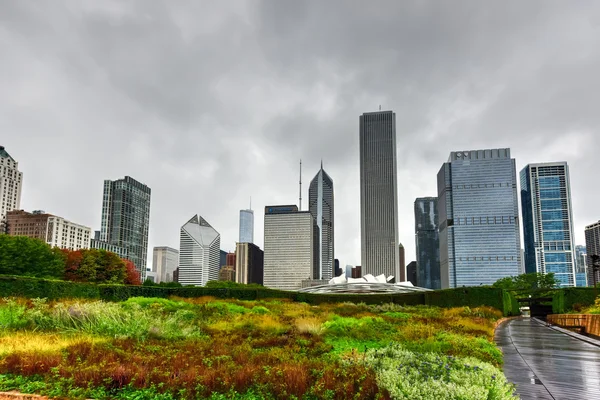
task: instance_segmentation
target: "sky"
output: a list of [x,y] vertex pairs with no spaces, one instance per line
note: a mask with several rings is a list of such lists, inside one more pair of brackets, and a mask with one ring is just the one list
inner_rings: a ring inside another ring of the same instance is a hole
[[130,176],[152,188],[148,260],[154,246],[179,247],[179,228],[195,214],[201,214],[221,235],[221,249],[234,251],[239,229],[239,211],[251,205],[255,211],[255,243],[263,245],[264,205],[298,204],[299,159],[303,164],[303,209],[307,207],[309,182],[319,170],[321,160],[335,184],[335,255],[343,266],[360,264],[359,115],[382,108],[396,112],[398,175],[399,238],[406,248],[406,263],[415,259],[414,199],[437,194],[436,174],[452,151],[509,147],[520,171],[528,162],[567,161],[570,167],[576,243],[584,244],[584,226],[600,220],[599,152],[600,144],[600,1],[373,1],[299,0],[243,1],[120,1],[35,1],[0,1],[0,143],[17,160],[24,175],[21,208],[29,211],[40,209],[100,230],[103,181]]

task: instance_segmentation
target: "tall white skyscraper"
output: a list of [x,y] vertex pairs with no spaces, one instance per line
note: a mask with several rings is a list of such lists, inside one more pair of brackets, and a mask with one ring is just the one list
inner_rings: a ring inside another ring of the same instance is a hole
[[362,274],[394,276],[398,282],[401,276],[399,262],[397,175],[395,114],[391,111],[363,113],[360,117],[360,130],[359,134],[360,152],[361,223],[361,252]]
[[545,274],[554,273],[555,278],[560,281],[561,286],[576,286],[573,222],[569,170],[566,162],[529,164],[520,172],[522,213],[525,250],[525,268],[527,273],[537,272]]
[[0,217],[0,234],[6,231],[6,212],[20,209],[20,205],[22,185],[22,172],[19,172],[18,167],[18,163],[9,155],[4,146],[0,146]]
[[244,210],[240,210],[239,235],[239,243],[254,243],[253,237],[254,225],[254,215],[253,210],[249,209]]
[[315,278],[319,266],[317,226],[309,211],[299,212],[297,206],[265,206],[264,239],[264,277],[263,284],[267,287],[284,290],[299,290],[302,286],[302,281]]
[[518,275],[521,261],[520,246],[520,233],[515,160],[510,155],[510,148],[451,152],[448,162],[444,163],[438,173],[438,224],[439,232],[441,289],[466,286],[491,285],[500,278]]
[[323,169],[323,166],[321,162],[321,168],[311,182],[309,188],[309,210],[316,222],[318,227],[320,260],[319,261],[319,272],[315,279],[321,279],[328,280],[333,277],[334,269],[334,200],[333,181]]
[[179,271],[178,282],[184,285],[204,286],[209,280],[218,280],[220,255],[220,234],[204,219],[198,215],[195,215],[185,224],[181,227],[180,236]]

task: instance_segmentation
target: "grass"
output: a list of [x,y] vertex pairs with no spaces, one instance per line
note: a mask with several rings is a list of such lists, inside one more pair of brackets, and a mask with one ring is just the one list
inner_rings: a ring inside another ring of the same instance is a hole
[[[402,382],[424,368],[423,360],[437,360],[450,368],[452,380],[447,382],[432,372],[423,385],[439,388],[449,385],[458,388],[456,393],[487,393],[489,399],[509,399],[512,389],[498,369],[502,362],[501,354],[492,341],[494,323],[502,314],[490,307],[443,309],[423,306],[407,307],[390,304],[375,306],[345,303],[316,306],[286,301],[254,301],[204,299],[169,299],[133,298],[121,303],[94,301],[47,302],[43,300],[4,299],[0,304],[0,390],[15,390],[64,398],[131,399],[159,398],[268,399],[370,399],[409,398]],[[391,359],[401,357],[408,360],[400,369]],[[476,370],[464,369],[466,364],[479,366]],[[429,398],[424,390],[418,398]]]

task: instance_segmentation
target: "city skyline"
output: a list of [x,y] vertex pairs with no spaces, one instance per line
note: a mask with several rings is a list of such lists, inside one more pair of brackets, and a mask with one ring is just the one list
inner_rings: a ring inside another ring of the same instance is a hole
[[[317,170],[322,157],[336,185],[336,257],[344,264],[360,265],[360,196],[356,118],[364,112],[387,108],[397,112],[399,241],[406,246],[406,261],[415,260],[413,199],[437,194],[435,175],[450,151],[461,148],[511,148],[519,172],[528,163],[568,160],[571,171],[575,244],[584,245],[584,227],[600,219],[597,203],[600,188],[590,184],[600,137],[596,132],[599,120],[594,106],[600,98],[596,76],[600,55],[591,21],[600,14],[600,4],[527,3],[517,10],[497,4],[424,4],[417,6],[388,3],[384,12],[346,3],[344,17],[334,23],[336,35],[323,35],[332,29],[329,15],[339,10],[339,2],[297,2],[291,11],[275,5],[243,3],[210,5],[210,13],[200,13],[193,22],[187,18],[196,10],[183,4],[145,5],[69,4],[58,1],[52,4],[19,2],[7,4],[6,29],[0,33],[5,61],[0,67],[2,143],[24,173],[21,209],[44,210],[98,230],[104,178],[129,175],[153,188],[149,247],[164,245],[177,248],[180,222],[201,211],[222,234],[222,248],[233,252],[238,234],[238,210],[247,207],[247,195],[254,197],[256,244],[263,248],[262,207],[267,204],[288,204],[298,202],[297,160],[302,158],[304,171]],[[505,22],[511,29],[501,29],[489,19]],[[68,144],[68,152],[57,150]]]

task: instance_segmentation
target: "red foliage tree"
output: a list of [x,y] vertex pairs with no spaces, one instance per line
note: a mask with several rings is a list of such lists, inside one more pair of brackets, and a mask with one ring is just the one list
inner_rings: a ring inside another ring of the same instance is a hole
[[139,272],[136,268],[133,262],[129,260],[123,260],[125,261],[126,269],[126,275],[124,283],[126,284],[133,285],[142,285],[140,273]]
[[79,268],[83,259],[83,254],[81,250],[73,251],[66,249],[61,249],[65,257],[65,274],[64,279],[71,281],[81,281],[79,274],[78,275]]

